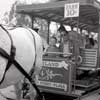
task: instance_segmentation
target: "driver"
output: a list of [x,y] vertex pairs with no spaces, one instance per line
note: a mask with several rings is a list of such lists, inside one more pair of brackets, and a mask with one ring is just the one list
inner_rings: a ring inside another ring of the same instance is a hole
[[65,53],[63,56],[67,56],[65,54],[68,54],[72,52],[71,48],[72,50],[71,46],[72,48],[72,44],[69,37],[69,33],[62,24],[58,30],[60,33],[61,37],[61,41],[60,48],[61,52]]

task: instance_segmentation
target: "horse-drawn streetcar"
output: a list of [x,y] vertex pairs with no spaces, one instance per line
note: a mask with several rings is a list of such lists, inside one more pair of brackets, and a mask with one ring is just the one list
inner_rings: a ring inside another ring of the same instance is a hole
[[[36,82],[41,91],[44,95],[46,99],[47,100],[51,99],[53,95],[53,98],[57,99],[57,97],[61,99],[61,98],[65,99],[69,97],[71,97],[71,99],[81,99],[94,93],[99,93],[100,85],[100,77],[99,73],[100,65],[100,46],[99,48],[100,40],[100,4],[95,0],[67,0],[63,1],[53,2],[42,4],[21,5],[20,5],[16,7],[17,13],[25,14],[31,16],[33,22],[34,18],[37,17],[44,19],[48,22],[48,27],[50,22],[50,21],[54,21],[58,23],[60,23],[60,27],[62,30],[64,25],[70,25],[72,31],[68,31],[68,35],[67,35],[72,44],[70,47],[71,50],[69,51],[66,49],[70,46],[66,46],[64,50],[64,41],[62,43],[62,38],[64,39],[64,33],[62,37],[61,33],[60,34],[60,43],[59,41],[60,47],[59,45],[60,52],[56,51],[52,52],[50,51],[46,52],[43,56],[43,64],[41,72],[39,76],[38,77],[38,81]],[[97,41],[96,39],[97,45],[97,47],[94,47],[95,43],[94,37],[91,37],[95,35],[94,34],[98,36]],[[48,29],[47,41],[50,41],[49,35],[49,31]],[[87,34],[83,34],[83,30],[87,31]],[[92,43],[92,47],[90,43],[86,45],[86,42]],[[74,31],[74,27],[76,27],[77,31]],[[80,28],[80,32],[78,31]]]

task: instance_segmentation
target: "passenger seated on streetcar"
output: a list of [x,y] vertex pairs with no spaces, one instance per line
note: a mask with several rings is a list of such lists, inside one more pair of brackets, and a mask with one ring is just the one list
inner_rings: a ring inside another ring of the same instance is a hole
[[[56,55],[56,52],[60,52],[59,48],[56,46],[57,41],[56,37],[51,37],[50,39],[50,43],[48,48],[47,48],[46,52],[48,52],[48,56],[50,56],[54,57],[58,55],[57,53]],[[52,54],[53,51],[55,53]],[[52,53],[50,53],[50,52],[51,52]]]
[[95,43],[94,39],[91,37],[90,39],[89,35],[86,35],[86,43],[85,48],[88,49],[92,49],[94,47]]

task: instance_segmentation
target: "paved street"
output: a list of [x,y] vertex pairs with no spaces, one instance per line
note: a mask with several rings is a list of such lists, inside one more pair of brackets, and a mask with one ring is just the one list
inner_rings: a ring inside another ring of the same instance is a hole
[[[15,89],[14,86],[7,87],[6,89],[0,89],[0,100],[8,100],[5,98],[3,96],[8,97],[8,98],[11,98],[16,100],[16,93],[15,93]],[[96,93],[97,94],[92,95],[86,98],[83,99],[81,100],[100,100],[100,95]],[[2,95],[4,95],[2,96]],[[57,100],[58,100],[58,99]]]
[[15,89],[14,86],[10,86],[4,89],[0,89],[0,100],[8,100],[5,98],[4,97],[15,99],[16,99]]

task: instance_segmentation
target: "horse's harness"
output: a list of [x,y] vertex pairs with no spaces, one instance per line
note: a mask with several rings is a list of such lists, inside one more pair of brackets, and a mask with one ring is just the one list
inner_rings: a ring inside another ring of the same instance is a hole
[[[36,85],[34,81],[30,75],[23,69],[19,63],[15,60],[16,50],[15,46],[14,46],[12,38],[8,31],[0,24],[0,26],[8,35],[11,41],[11,46],[10,55],[3,49],[0,47],[0,56],[1,56],[7,59],[8,61],[7,66],[6,64],[6,68],[2,79],[0,82],[1,85],[2,83],[3,82],[7,71],[8,71],[12,64],[14,64],[17,69],[25,76],[36,90],[41,99],[42,100],[44,100],[44,98],[40,91]],[[35,41],[35,38],[31,31],[32,30],[30,30],[27,28],[31,33],[33,37],[35,46],[36,46]],[[35,53],[36,51],[36,47],[35,48]],[[35,58],[36,60],[36,56],[35,54]],[[35,66],[35,62],[34,60],[34,64]]]

